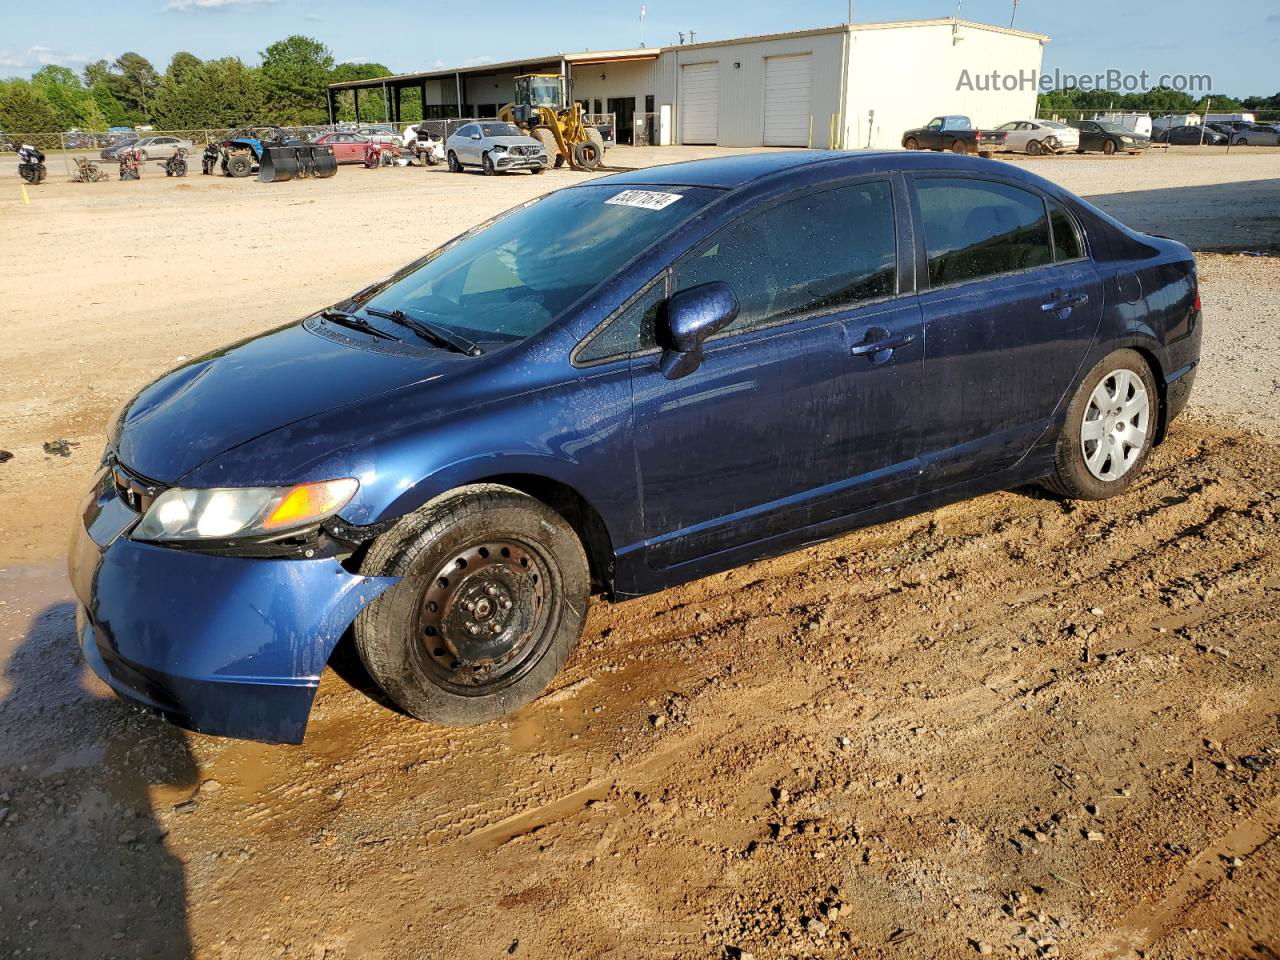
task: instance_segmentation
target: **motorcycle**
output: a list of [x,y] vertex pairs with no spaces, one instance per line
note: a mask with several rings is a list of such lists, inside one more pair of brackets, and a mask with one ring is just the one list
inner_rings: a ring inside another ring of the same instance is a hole
[[136,148],[129,148],[119,153],[119,179],[123,181],[140,179],[141,172],[140,153]]
[[219,144],[212,142],[207,143],[202,154],[202,175],[213,175],[221,158],[221,152]]
[[187,153],[186,149],[180,147],[165,161],[164,166],[166,176],[185,177],[188,168],[186,159]]
[[364,164],[366,168],[372,169],[382,166],[392,166],[397,164],[400,158],[399,150],[395,147],[371,141],[365,146],[364,157]]
[[44,182],[47,177],[47,171],[44,163],[45,155],[36,147],[23,143],[18,149],[17,153],[19,162],[19,174],[26,183],[34,185]]

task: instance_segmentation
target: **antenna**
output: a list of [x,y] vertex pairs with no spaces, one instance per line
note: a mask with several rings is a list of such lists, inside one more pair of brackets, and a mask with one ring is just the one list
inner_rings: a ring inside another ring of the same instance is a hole
[[1020,1],[1021,0],[1012,0],[1012,11],[1010,23],[1010,28],[1013,29]]
[[640,46],[642,49],[645,45],[644,38],[644,27],[647,10],[646,6],[643,3],[640,7],[639,15],[640,23]]

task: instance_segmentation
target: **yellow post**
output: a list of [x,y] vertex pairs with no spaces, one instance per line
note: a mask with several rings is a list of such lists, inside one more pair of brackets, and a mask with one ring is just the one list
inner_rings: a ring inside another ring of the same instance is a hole
[[828,149],[835,149],[835,114],[831,114],[830,116],[828,136]]
[[813,115],[811,114],[809,118],[808,147],[811,149],[813,145],[812,139],[813,135]]
[[25,184],[24,183],[21,187],[22,202],[25,206],[30,204],[29,196],[27,192]]

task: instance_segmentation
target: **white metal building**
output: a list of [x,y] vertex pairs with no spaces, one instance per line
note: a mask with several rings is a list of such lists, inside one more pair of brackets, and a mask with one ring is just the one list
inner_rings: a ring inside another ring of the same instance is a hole
[[[388,120],[399,120],[399,101],[405,90],[419,92],[425,116],[492,116],[512,95],[511,78],[522,72],[559,72],[573,79],[573,96],[591,112],[616,114],[619,141],[736,146],[886,147],[899,145],[903,131],[941,114],[967,114],[981,127],[1034,117],[1045,35],[948,18],[873,24],[858,24],[668,47],[567,54],[333,85],[329,92],[380,88],[388,92]],[[1000,81],[992,84],[992,71],[999,71]]]

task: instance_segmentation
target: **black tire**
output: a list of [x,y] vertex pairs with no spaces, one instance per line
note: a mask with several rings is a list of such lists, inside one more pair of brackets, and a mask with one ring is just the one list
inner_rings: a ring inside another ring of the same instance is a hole
[[1117,146],[1114,140],[1106,140],[1103,145],[1102,151],[1106,156],[1114,155],[1117,151]]
[[541,174],[545,172],[546,168],[544,165],[537,165],[529,168],[532,174]]
[[600,149],[594,142],[588,140],[574,144],[572,148],[575,164],[580,167],[589,171],[597,169],[600,165],[603,158]]
[[242,178],[249,176],[252,172],[252,159],[246,154],[233,154],[226,159],[226,167],[228,174],[232,177]]
[[448,493],[402,519],[375,541],[362,563],[363,573],[404,578],[362,611],[354,625],[355,644],[369,673],[396,704],[420,720],[449,725],[468,725],[494,719],[527,704],[543,692],[564,663],[581,634],[590,596],[590,577],[583,547],[567,522],[543,503],[514,489],[494,484],[475,484]]
[[488,152],[482,153],[482,171],[485,176],[494,176],[496,172],[493,162]]
[[1027,154],[1033,156],[1040,156],[1043,152],[1043,146],[1039,140],[1033,140],[1027,143],[1026,150]]
[[[1160,426],[1160,403],[1154,374],[1145,359],[1133,350],[1122,349],[1109,354],[1092,368],[1078,387],[1067,410],[1065,424],[1057,443],[1054,473],[1044,481],[1044,487],[1065,499],[1102,500],[1125,492],[1140,473],[1151,451]],[[1094,390],[1106,379],[1122,369],[1139,376],[1146,391],[1148,411],[1144,445],[1133,462],[1121,476],[1109,481],[1096,477],[1087,466],[1082,435],[1084,420]]]
[[447,158],[448,168],[451,173],[459,173],[463,172],[463,168],[457,157],[455,152],[449,151]]
[[607,148],[603,136],[598,129],[591,127],[586,130],[586,136],[589,142],[593,143],[598,148],[600,164],[603,164],[605,155]]
[[184,177],[188,171],[187,162],[183,159],[180,158],[173,163],[173,175],[177,177]]
[[907,137],[904,141],[903,145],[905,150],[914,151],[919,150],[920,146],[918,140],[913,137]]

